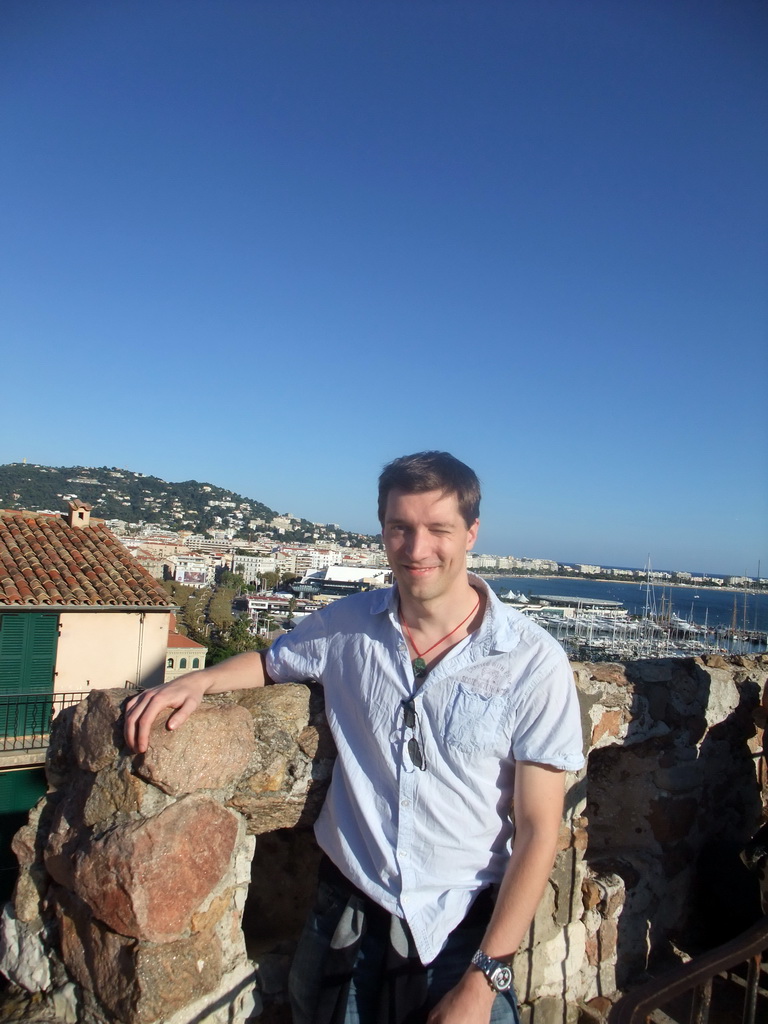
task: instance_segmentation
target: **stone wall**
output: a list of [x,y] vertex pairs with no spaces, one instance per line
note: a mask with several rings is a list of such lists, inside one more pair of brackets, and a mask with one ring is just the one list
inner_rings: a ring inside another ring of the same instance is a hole
[[[131,758],[120,740],[120,707],[126,691],[97,691],[57,721],[47,765],[50,789],[13,842],[22,869],[12,903],[5,907],[0,932],[0,968],[15,986],[44,996],[60,1021],[136,1024],[289,1020],[282,1001],[291,949],[312,892],[317,854],[309,828],[321,803],[334,758],[318,690],[307,686],[279,686],[209,700],[178,733],[155,726],[148,754]],[[544,899],[515,962],[516,988],[531,1024],[576,1021],[579,1011],[598,1016],[618,990],[640,980],[650,961],[705,938],[717,900],[751,914],[750,898],[722,892],[725,879],[739,880],[736,852],[759,824],[762,805],[759,732],[753,714],[765,698],[768,660],[708,658],[573,666],[582,703],[588,759],[585,771],[570,778],[558,856]]]

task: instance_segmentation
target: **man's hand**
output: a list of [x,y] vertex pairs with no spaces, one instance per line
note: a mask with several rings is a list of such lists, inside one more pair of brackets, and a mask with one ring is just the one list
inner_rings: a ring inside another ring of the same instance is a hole
[[496,995],[489,985],[483,973],[478,968],[470,968],[455,987],[449,991],[430,1013],[427,1019],[427,1024],[488,1024]]
[[162,686],[147,690],[127,702],[124,732],[127,745],[134,753],[144,753],[147,749],[151,727],[158,715],[168,708],[174,709],[165,726],[171,731],[183,724],[200,704],[204,695],[263,686],[268,680],[264,663],[263,652],[247,652],[232,657],[214,666],[198,671],[188,673]]
[[209,681],[203,671],[189,673],[165,685],[147,690],[129,700],[126,706],[124,732],[126,743],[134,753],[143,753],[148,749],[149,736],[152,725],[159,714],[168,708],[175,709],[165,725],[170,730],[174,730],[184,723],[201,702]]

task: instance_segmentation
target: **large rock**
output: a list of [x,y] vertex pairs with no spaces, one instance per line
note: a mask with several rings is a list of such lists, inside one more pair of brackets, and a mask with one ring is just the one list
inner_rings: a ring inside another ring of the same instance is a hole
[[29,928],[24,922],[17,919],[10,904],[6,904],[0,917],[0,964],[3,974],[16,984],[30,992],[44,991],[51,986],[51,965],[43,939],[43,935],[39,927]]
[[151,731],[148,751],[136,759],[135,771],[137,775],[171,795],[178,796],[203,789],[224,791],[243,776],[256,747],[251,716],[245,708],[237,705],[220,706],[203,704],[178,730],[170,731],[165,727],[171,712],[166,712],[158,717]]
[[238,834],[238,820],[215,801],[202,795],[193,795],[179,800],[152,818],[116,827],[76,854],[72,882],[73,891],[89,905],[95,917],[122,935],[157,942],[170,942],[190,927],[192,915],[221,880],[229,866]]
[[285,828],[312,825],[320,810],[331,775],[335,750],[324,715],[322,697],[317,691],[305,686],[288,684],[245,691],[238,698],[238,703],[247,708],[252,716],[256,742],[256,752],[251,763],[252,770],[237,788],[229,803],[247,819],[249,831],[257,835]]
[[126,691],[113,689],[92,691],[75,709],[72,725],[72,740],[79,767],[92,772],[98,772],[113,762],[117,753],[123,745],[121,718],[123,704],[127,698]]
[[163,1020],[216,987],[221,975],[221,948],[216,933],[208,931],[160,945],[147,944],[116,934],[91,917],[89,911],[75,900],[59,894],[57,906],[62,957],[72,977],[84,988],[91,992],[113,1020],[142,1024]]

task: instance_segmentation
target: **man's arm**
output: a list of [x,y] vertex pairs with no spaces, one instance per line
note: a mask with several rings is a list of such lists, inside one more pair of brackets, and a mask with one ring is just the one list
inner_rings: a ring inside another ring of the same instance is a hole
[[171,731],[181,726],[199,705],[204,695],[263,686],[269,679],[266,672],[264,652],[253,651],[237,655],[209,668],[186,674],[164,685],[147,690],[131,699],[126,706],[124,733],[127,745],[136,753],[142,753],[147,750],[151,726],[160,713],[169,708],[175,709],[165,725]]
[[[481,945],[482,951],[494,959],[510,960],[526,933],[540,900],[552,869],[563,808],[565,772],[550,766],[528,762],[517,762],[514,796],[515,837],[513,851],[501,885],[495,909]],[[495,995],[485,976],[478,968],[469,967],[459,984],[446,995],[430,1014],[427,1024],[487,1024]]]

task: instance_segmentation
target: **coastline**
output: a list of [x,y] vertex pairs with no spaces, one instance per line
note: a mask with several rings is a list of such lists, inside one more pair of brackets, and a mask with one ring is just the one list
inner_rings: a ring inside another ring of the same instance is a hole
[[[629,579],[592,575],[529,573],[520,575],[470,570],[482,578],[498,580],[533,579],[594,581],[600,583],[630,585],[641,587],[646,586],[646,580]],[[710,584],[691,584],[666,581],[651,580],[651,585],[662,589],[671,588],[692,590],[696,591],[703,590],[718,593],[730,592],[736,594],[747,593],[751,595],[768,594],[768,587],[756,587],[714,586]]]

